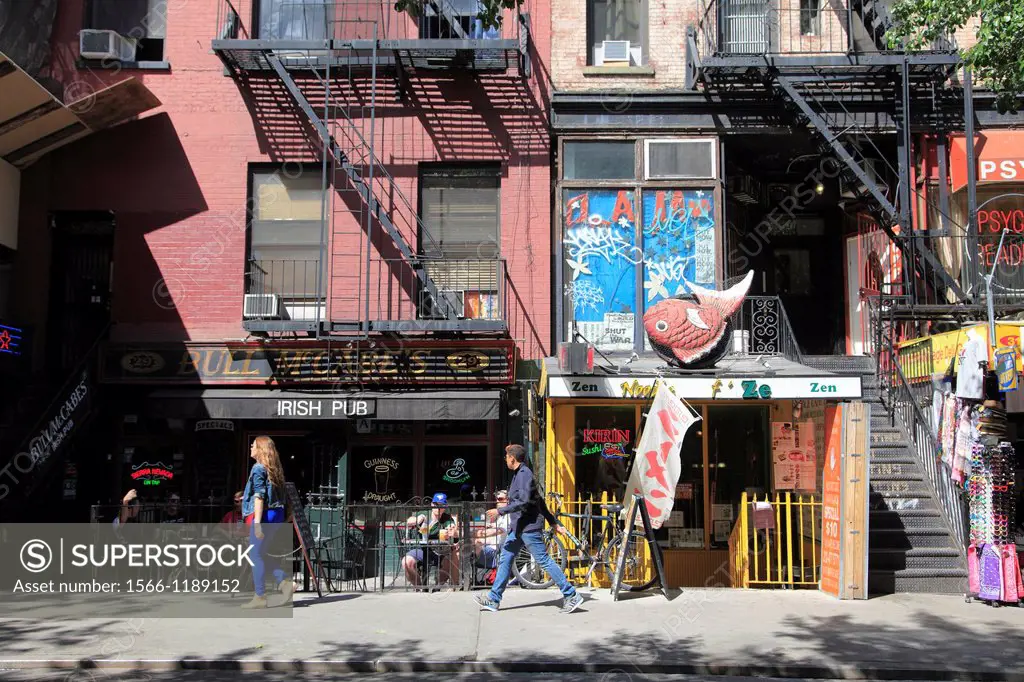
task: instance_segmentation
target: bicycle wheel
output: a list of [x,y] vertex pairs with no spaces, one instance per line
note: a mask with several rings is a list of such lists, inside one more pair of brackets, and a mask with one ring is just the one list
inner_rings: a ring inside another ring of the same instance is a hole
[[[513,562],[512,570],[522,586],[527,589],[546,589],[554,584],[553,578],[543,570],[524,545],[520,550]],[[545,532],[545,544],[548,554],[564,572],[567,565],[567,555],[566,550],[560,539],[552,534]]]
[[629,534],[629,542],[625,543],[626,535],[625,531],[618,533],[605,549],[602,557],[609,574],[613,574],[617,567],[620,555],[624,550],[626,554],[622,580],[620,584],[623,591],[642,591],[650,588],[658,581],[653,564],[653,552],[660,551],[656,545],[652,546],[644,533],[635,530]]

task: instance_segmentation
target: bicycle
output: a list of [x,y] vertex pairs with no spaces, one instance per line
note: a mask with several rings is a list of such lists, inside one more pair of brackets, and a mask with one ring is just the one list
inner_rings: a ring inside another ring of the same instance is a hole
[[[564,572],[570,563],[581,564],[589,562],[585,583],[589,584],[591,578],[595,573],[611,581],[621,552],[626,553],[621,589],[625,591],[641,591],[651,588],[657,580],[656,576],[646,578],[644,556],[652,556],[659,548],[650,544],[646,535],[641,530],[633,529],[628,533],[619,526],[624,525],[623,504],[598,504],[604,514],[574,514],[561,511],[564,495],[552,492],[546,496],[555,501],[554,517],[580,519],[582,524],[582,540],[567,530],[566,535],[576,548],[576,555],[570,559],[564,543],[553,529],[544,529],[543,534],[546,550]],[[545,589],[553,585],[553,579],[543,571],[527,549],[523,547],[516,556],[512,568],[521,585],[527,589]],[[597,542],[592,543],[594,521],[602,523],[603,527]]]

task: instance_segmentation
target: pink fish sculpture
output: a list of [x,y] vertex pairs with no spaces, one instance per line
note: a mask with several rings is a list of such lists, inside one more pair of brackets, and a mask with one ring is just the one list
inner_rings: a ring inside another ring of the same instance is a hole
[[725,291],[710,290],[691,284],[692,295],[681,295],[659,301],[646,312],[643,319],[646,333],[653,349],[668,363],[682,367],[695,368],[712,366],[725,355],[730,342],[732,326],[730,318],[741,306],[750,288],[754,273],[750,270],[742,281]]

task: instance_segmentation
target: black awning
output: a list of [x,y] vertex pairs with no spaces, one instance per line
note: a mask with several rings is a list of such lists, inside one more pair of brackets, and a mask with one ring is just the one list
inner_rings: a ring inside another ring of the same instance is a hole
[[405,393],[381,392],[349,392],[327,393],[249,389],[208,389],[204,390],[161,390],[150,393],[147,398],[146,412],[154,417],[188,419],[355,419],[368,418],[386,420],[498,420],[500,415],[501,391],[413,391]]

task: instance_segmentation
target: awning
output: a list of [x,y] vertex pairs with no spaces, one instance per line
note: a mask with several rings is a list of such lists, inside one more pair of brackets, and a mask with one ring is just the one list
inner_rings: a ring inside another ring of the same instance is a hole
[[74,100],[65,105],[0,51],[0,157],[19,169],[24,169],[49,152],[92,133],[118,125],[161,105],[160,100],[136,78],[129,78],[99,91],[94,91],[86,85],[78,89]]
[[148,393],[146,411],[152,417],[189,419],[343,419],[418,420],[498,420],[500,415],[501,391],[413,391],[400,393],[392,392],[346,392],[326,393],[249,389],[208,389],[204,390],[161,390]]
[[[1012,182],[1024,182],[1024,131],[1004,130],[991,130],[975,136],[975,156],[977,184]],[[967,144],[964,136],[950,138],[950,172],[951,188],[954,193],[967,186]]]

